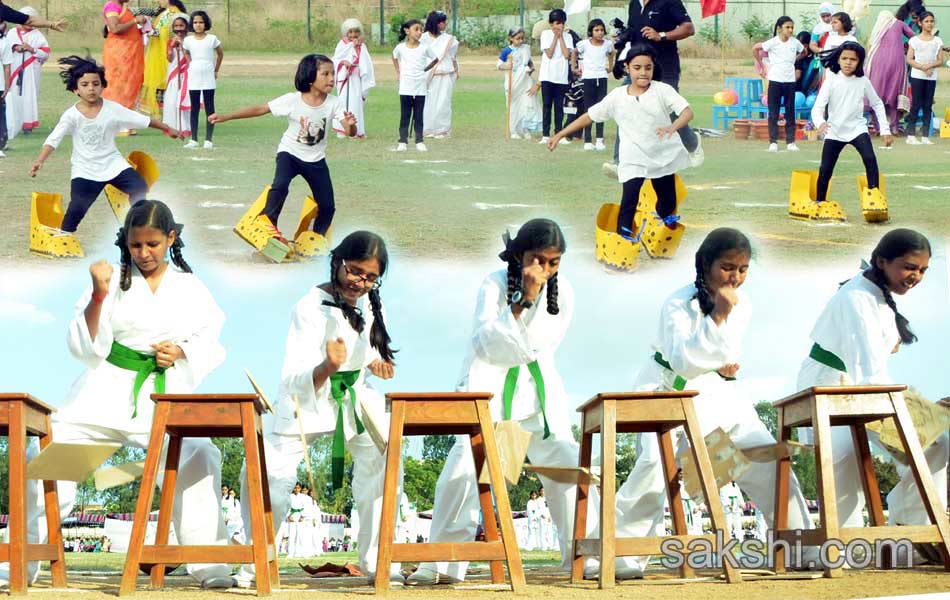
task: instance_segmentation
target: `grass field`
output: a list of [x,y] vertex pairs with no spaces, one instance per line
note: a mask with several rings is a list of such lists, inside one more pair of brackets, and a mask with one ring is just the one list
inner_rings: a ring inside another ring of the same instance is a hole
[[[559,148],[553,155],[536,143],[504,139],[502,79],[488,57],[464,60],[454,99],[454,130],[450,140],[431,140],[429,153],[392,153],[399,117],[391,64],[387,56],[375,56],[379,87],[371,91],[367,119],[367,140],[330,140],[328,155],[337,201],[335,237],[361,227],[384,233],[396,253],[409,257],[470,257],[495,247],[502,231],[535,216],[552,216],[565,227],[572,248],[593,249],[594,218],[600,203],[619,200],[619,185],[600,174],[600,166],[610,153],[583,152],[579,143]],[[866,225],[861,219],[855,177],[864,172],[856,151],[844,151],[830,194],[842,203],[850,217],[847,225],[819,226],[788,219],[786,212],[789,175],[792,169],[816,169],[820,154],[819,142],[801,142],[802,153],[767,154],[763,142],[735,140],[731,133],[722,139],[705,138],[706,164],[681,173],[691,192],[681,211],[687,228],[684,248],[695,245],[708,229],[724,225],[740,226],[756,237],[758,244],[793,261],[829,258],[847,247],[865,246],[887,227]],[[189,250],[217,261],[255,264],[264,262],[230,230],[272,177],[275,148],[286,125],[282,119],[263,117],[218,126],[213,151],[189,151],[155,131],[118,141],[121,151],[146,150],[156,159],[163,174],[150,195],[171,203],[179,221],[185,222]],[[34,181],[27,176],[29,168],[59,114],[76,99],[64,91],[52,68],[46,70],[43,83],[40,132],[14,139],[8,157],[0,163],[7,200],[0,205],[0,219],[11,228],[0,244],[0,260],[39,266],[51,262],[28,254],[30,191],[68,193],[70,142],[65,142]],[[950,140],[940,140],[932,147],[909,147],[899,139],[892,151],[877,153],[887,185],[893,225],[916,227],[932,235],[950,231],[950,169]],[[291,90],[297,55],[227,55],[219,83],[218,110],[224,112],[266,101]],[[693,125],[711,126],[711,95],[720,88],[718,61],[687,60],[681,88],[698,114]],[[89,256],[111,256],[116,223],[105,201],[94,205],[78,232]],[[293,231],[300,204],[308,192],[302,179],[295,180],[279,227]],[[950,102],[950,87],[940,84],[936,106],[939,115]],[[750,69],[737,60],[726,72],[750,75]],[[608,145],[617,130],[608,125]]]

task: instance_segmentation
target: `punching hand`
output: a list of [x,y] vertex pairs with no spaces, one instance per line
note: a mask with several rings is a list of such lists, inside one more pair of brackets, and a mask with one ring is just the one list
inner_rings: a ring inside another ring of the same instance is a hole
[[725,365],[718,370],[718,372],[721,376],[729,378],[735,378],[741,366],[737,363],[731,363]]
[[547,282],[547,276],[544,270],[540,265],[538,258],[534,258],[531,264],[523,268],[522,281],[523,279],[523,293],[525,298],[532,302],[536,301],[540,293],[542,286]]
[[377,359],[367,365],[368,370],[375,376],[381,379],[391,379],[394,375],[394,366],[392,362],[388,361],[384,361]]
[[93,294],[102,296],[108,294],[110,283],[114,270],[112,266],[106,260],[102,260],[95,263],[90,266],[90,274],[92,279],[93,289]]
[[334,340],[331,340],[326,343],[326,357],[325,362],[331,375],[339,371],[340,368],[347,358],[347,349],[343,338],[338,337]]
[[714,317],[717,317],[717,321],[725,320],[739,301],[737,293],[735,289],[727,286],[723,286],[718,289],[715,299],[715,304],[713,310]]

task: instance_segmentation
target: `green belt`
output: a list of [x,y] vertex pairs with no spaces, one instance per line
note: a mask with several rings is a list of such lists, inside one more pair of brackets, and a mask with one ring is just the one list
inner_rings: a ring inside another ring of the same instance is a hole
[[138,352],[117,342],[113,342],[110,353],[105,361],[119,368],[137,372],[133,390],[133,419],[137,417],[137,406],[140,389],[150,374],[155,373],[154,392],[160,394],[165,394],[165,368],[158,367],[155,356]]
[[[535,384],[543,419],[544,432],[543,439],[547,439],[551,435],[546,415],[546,400],[544,380],[539,366],[537,361],[532,361],[526,365]],[[513,398],[520,371],[520,366],[515,366],[508,370],[503,391],[503,420],[511,420]]]
[[818,344],[814,343],[809,353],[809,357],[822,364],[842,372],[847,372],[846,366],[838,356],[831,352],[824,349]]
[[357,409],[356,393],[353,387],[360,375],[359,369],[354,371],[340,371],[330,376],[330,392],[338,407],[336,426],[333,438],[331,454],[331,467],[332,489],[336,490],[342,487],[345,456],[345,445],[343,408],[344,396],[348,393],[353,410],[357,433],[362,434],[365,429],[359,417]]
[[[685,389],[687,380],[674,372],[675,378],[672,388],[677,391],[681,391]],[[660,352],[656,352],[653,358],[657,363],[668,370],[673,371],[671,365],[665,360]],[[735,381],[736,377],[728,377],[721,374],[716,371],[723,380],[730,381]]]
[[301,513],[302,513],[304,509],[302,508],[298,509],[294,509],[292,507],[289,511],[290,514]]

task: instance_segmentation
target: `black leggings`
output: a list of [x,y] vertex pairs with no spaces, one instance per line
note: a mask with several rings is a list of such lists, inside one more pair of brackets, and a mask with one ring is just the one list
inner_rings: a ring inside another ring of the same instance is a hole
[[[587,110],[591,107],[605,98],[607,93],[607,78],[601,78],[599,79],[587,79],[583,80],[584,94],[584,98]],[[601,140],[604,136],[604,122],[596,123],[596,138]],[[592,127],[590,125],[584,129],[584,140],[586,144],[592,142]]]
[[[206,116],[215,113],[214,101],[215,93],[215,89],[208,89],[204,90],[189,90],[189,93],[191,105],[190,120],[192,139],[197,142],[198,138],[199,113],[201,104],[201,97],[203,93],[205,112]],[[212,141],[214,125],[206,119],[206,141]]]
[[786,144],[793,144],[795,140],[795,104],[796,86],[795,82],[779,82],[769,81],[768,90],[768,107],[769,111],[768,124],[770,143],[777,143],[778,137],[778,124],[783,96],[784,98],[785,117],[786,125],[785,130]]
[[111,185],[129,195],[130,205],[146,197],[148,187],[145,181],[137,171],[130,167],[120,172],[114,179],[107,181],[96,181],[80,178],[71,179],[71,196],[69,205],[64,216],[61,229],[68,232],[75,232],[79,224],[89,209],[101,193],[106,185]]
[[288,194],[290,182],[299,175],[305,179],[318,206],[317,216],[313,225],[313,232],[324,236],[331,225],[335,210],[334,194],[328,167],[325,159],[315,162],[309,162],[301,160],[287,152],[279,152],[276,157],[276,172],[267,199],[263,215],[267,216],[275,227]]
[[423,130],[424,126],[423,115],[426,96],[422,95],[418,96],[400,95],[400,110],[399,143],[407,143],[408,139],[410,120],[411,118],[415,137],[416,144],[423,142]]
[[936,80],[926,80],[910,77],[912,93],[912,106],[906,118],[907,135],[914,136],[916,131],[916,126],[918,118],[918,114],[923,108],[922,119],[923,120],[921,134],[922,137],[929,137],[936,84]]
[[543,136],[549,138],[551,130],[551,113],[553,107],[554,123],[554,134],[558,133],[562,128],[564,114],[563,109],[564,95],[568,88],[568,84],[558,84],[547,81],[541,81]]
[[[639,201],[640,191],[646,179],[641,177],[628,180],[622,183],[623,189],[621,203],[617,224],[617,232],[623,235],[628,233],[625,228],[633,235],[639,233],[634,228],[634,220]],[[650,180],[657,196],[656,211],[661,218],[669,217],[676,209],[676,199],[675,175],[672,174]]]
[[874,155],[872,142],[868,133],[863,133],[849,142],[824,139],[821,162],[817,184],[817,191],[816,200],[820,202],[826,200],[828,187],[837,161],[841,152],[846,145],[853,145],[860,155],[865,166],[868,188],[873,189],[879,187],[879,171],[875,155]]

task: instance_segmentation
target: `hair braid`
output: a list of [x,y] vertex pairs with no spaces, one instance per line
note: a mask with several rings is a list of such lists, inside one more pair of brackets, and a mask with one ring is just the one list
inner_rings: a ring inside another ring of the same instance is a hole
[[917,337],[910,328],[908,319],[899,312],[892,294],[887,286],[884,272],[875,266],[871,267],[870,271],[871,277],[868,279],[873,282],[881,291],[885,302],[895,313],[895,321],[901,341],[903,344],[911,344],[917,341]]
[[370,337],[371,345],[377,350],[384,361],[392,361],[394,358],[394,352],[390,347],[391,339],[385,325],[379,293],[378,289],[373,289],[368,294],[373,314],[374,322],[371,328]]
[[507,274],[507,301],[509,304],[512,300],[512,295],[522,287],[522,270],[519,262],[512,257],[509,257],[507,261],[508,265]]
[[554,315],[559,314],[558,297],[558,275],[556,271],[555,273],[546,283],[547,290],[546,294],[547,298],[547,310],[549,314]]
[[116,238],[115,244],[120,250],[120,263],[121,267],[120,276],[120,290],[127,291],[131,285],[131,271],[132,261],[131,254],[127,247],[126,230],[124,227],[120,227],[119,231]]
[[183,257],[181,249],[184,245],[181,241],[180,235],[172,245],[171,250],[171,254],[172,262],[181,270],[186,273],[191,273],[193,272],[190,266]]
[[712,311],[715,305],[714,301],[711,297],[705,283],[704,276],[704,267],[701,255],[698,252],[695,259],[695,266],[696,274],[695,283],[696,291],[693,297],[699,301],[700,307],[704,315],[709,315]]

